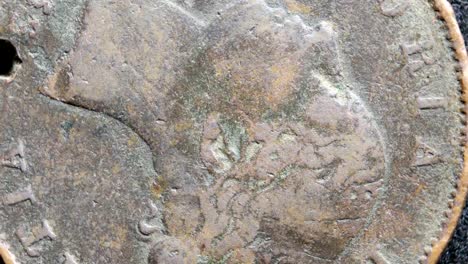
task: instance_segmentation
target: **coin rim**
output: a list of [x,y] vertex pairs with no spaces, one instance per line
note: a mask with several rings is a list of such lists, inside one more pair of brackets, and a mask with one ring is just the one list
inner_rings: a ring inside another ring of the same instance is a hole
[[15,257],[9,250],[9,249],[8,245],[7,245],[0,243],[0,256],[6,264],[16,264]]
[[[457,226],[460,217],[464,208],[468,192],[468,145],[464,137],[463,166],[462,173],[458,181],[456,194],[453,201],[452,209],[446,221],[443,225],[441,235],[433,245],[431,250],[428,254],[427,263],[432,264],[436,264],[440,258],[451,238]],[[449,32],[448,36],[452,42],[455,57],[459,62],[460,67],[458,76],[460,81],[462,94],[460,98],[463,104],[464,112],[467,113],[468,107],[467,103],[468,95],[468,56],[464,39],[457,21],[452,5],[446,0],[433,0],[433,7],[439,14],[444,21],[447,27]],[[467,116],[465,115],[463,127],[465,138],[466,136],[467,128],[466,124]]]

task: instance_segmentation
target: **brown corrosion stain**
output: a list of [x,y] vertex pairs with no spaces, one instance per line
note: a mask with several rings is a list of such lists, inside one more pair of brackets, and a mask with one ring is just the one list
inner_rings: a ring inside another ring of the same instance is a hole
[[54,74],[49,77],[47,82],[47,86],[41,87],[39,88],[40,92],[55,99],[60,100],[67,100],[70,98],[69,91],[70,83],[69,70],[70,66],[62,66],[57,69]]
[[312,10],[310,6],[306,5],[295,0],[285,0],[285,2],[286,6],[289,11],[294,13],[309,14],[313,11]]
[[[226,48],[220,48],[210,52],[210,61],[212,61],[215,72],[215,77],[221,80],[225,80],[229,79],[229,85],[231,89],[231,102],[237,107],[241,106],[249,112],[263,112],[268,108],[276,110],[281,103],[290,95],[295,91],[295,82],[300,78],[299,57],[288,58],[279,50],[275,50],[268,47],[263,48],[269,52],[256,54],[248,50],[253,49],[258,45],[257,40],[246,40],[239,48],[230,50],[233,54],[229,56],[225,57],[218,52],[225,52]],[[264,61],[264,57],[271,56],[270,61]],[[286,50],[289,52],[294,52],[294,50]]]
[[[464,104],[465,110],[468,110],[468,106],[466,103],[468,88],[468,56],[463,37],[459,27],[451,4],[446,0],[434,0],[434,8],[439,11],[440,15],[447,25],[452,42],[455,50],[455,54],[460,63],[461,69],[460,76],[460,80],[463,94],[462,97]],[[434,264],[438,261],[442,253],[450,240],[455,229],[464,207],[468,190],[468,166],[467,162],[468,156],[468,149],[465,144],[464,159],[464,165],[462,174],[459,180],[457,192],[451,214],[440,238],[434,245],[428,257],[427,263]]]

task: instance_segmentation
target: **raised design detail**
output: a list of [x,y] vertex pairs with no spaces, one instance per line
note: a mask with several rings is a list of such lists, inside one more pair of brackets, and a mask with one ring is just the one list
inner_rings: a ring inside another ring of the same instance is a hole
[[78,264],[78,263],[74,256],[67,252],[64,255],[65,259],[63,263],[64,264]]
[[435,61],[428,52],[433,48],[433,42],[428,40],[424,41],[420,41],[409,43],[402,44],[401,47],[403,54],[407,60],[407,64],[406,66],[410,74],[414,74],[421,69],[426,65],[431,65],[435,63]]
[[436,150],[425,143],[423,142],[421,138],[417,138],[417,142],[415,158],[414,159],[413,166],[426,166],[436,164],[442,161],[442,160],[439,154]]
[[46,15],[50,15],[52,12],[53,6],[53,2],[52,4],[51,0],[30,0],[29,3],[33,6],[38,9],[42,9],[43,14]]
[[[150,263],[160,263],[162,256],[171,256],[168,250],[182,252],[187,263],[195,263],[196,255],[205,260],[220,260],[228,258],[230,262],[252,263],[259,259],[284,258],[297,263],[307,263],[316,258],[331,261],[340,254],[344,247],[363,227],[383,183],[385,158],[378,129],[371,115],[357,95],[351,92],[345,84],[335,79],[341,72],[340,53],[336,44],[338,35],[331,23],[322,20],[315,28],[307,25],[297,16],[290,15],[283,10],[266,6],[263,1],[252,1],[223,13],[227,18],[235,17],[237,21],[225,21],[221,24],[212,25],[213,32],[223,32],[223,41],[211,36],[205,40],[203,55],[196,58],[196,72],[191,73],[191,82],[179,84],[185,89],[177,95],[177,106],[186,107],[173,112],[187,111],[189,116],[203,108],[202,123],[190,125],[201,130],[201,142],[195,157],[199,157],[205,176],[200,184],[183,185],[179,182],[172,183],[178,191],[166,193],[163,211],[168,239],[154,246]],[[311,92],[315,95],[300,102],[295,101],[295,93],[300,90],[305,93]],[[320,66],[313,64],[313,56],[322,56],[324,63]],[[175,170],[163,169],[168,178],[177,178]],[[193,86],[193,79],[208,80],[199,87]],[[187,125],[176,124],[172,129],[182,131]],[[232,26],[246,35],[232,34]],[[250,46],[259,50],[249,54]],[[285,114],[282,109],[288,109],[291,113]]]
[[12,205],[25,201],[29,200],[33,205],[36,201],[31,185],[30,184],[25,190],[19,191],[13,193],[7,194],[0,198],[0,204],[7,205]]
[[383,255],[381,252],[377,251],[373,253],[369,258],[372,263],[373,264],[391,264]]
[[150,203],[150,212],[149,216],[145,219],[141,220],[138,224],[138,229],[143,235],[148,236],[158,231],[161,231],[161,224],[150,224],[149,221],[154,220],[158,216],[159,210],[155,204],[154,203]]
[[447,98],[443,97],[418,97],[417,102],[419,109],[424,110],[429,109],[446,108],[448,104],[448,102]]
[[[365,225],[379,195],[385,172],[384,150],[379,131],[371,113],[353,90],[354,80],[348,80],[342,63],[338,27],[326,20],[309,26],[299,15],[293,15],[283,8],[270,7],[264,0],[238,1],[227,6],[195,37],[186,34],[180,47],[172,46],[175,42],[169,41],[172,34],[161,34],[159,27],[152,30],[158,35],[148,35],[148,51],[161,50],[159,58],[136,74],[149,83],[127,90],[148,103],[130,102],[136,110],[127,119],[151,146],[161,177],[159,186],[164,186],[161,211],[166,226],[163,233],[169,237],[166,242],[153,245],[154,263],[160,263],[162,257],[187,249],[187,256],[219,260],[232,255],[231,262],[252,263],[257,259],[286,258],[305,264],[315,258],[331,260],[337,257]],[[95,74],[87,76],[89,67],[84,67],[80,47],[77,53],[71,54],[69,63],[74,75],[66,89],[60,89],[53,80],[44,92],[53,98],[94,109],[89,103],[113,96],[123,96],[120,80],[127,82],[128,77],[116,73],[111,85],[103,85],[104,90],[116,86],[112,91],[95,93],[90,88],[107,81]],[[135,225],[139,233],[146,237],[158,231],[155,211]],[[133,50],[122,48],[120,60],[128,72],[140,71],[133,59],[146,54],[133,55]],[[163,32],[173,32],[187,25],[171,23]],[[150,122],[151,118],[167,120],[162,128]],[[187,50],[177,58],[171,52],[176,49]],[[89,39],[98,32],[86,31],[82,35]],[[95,58],[99,60],[109,54],[101,53]],[[148,112],[147,120],[140,113]],[[190,257],[187,263],[197,263]],[[123,27],[131,33],[134,29]],[[169,68],[178,70],[164,71]]]
[[385,16],[394,17],[402,15],[408,8],[409,6],[409,1],[403,0],[378,0],[378,1],[380,5],[381,11]]
[[42,227],[36,227],[32,228],[32,233],[28,236],[23,228],[20,228],[16,233],[16,234],[24,248],[27,254],[31,257],[36,257],[40,256],[40,250],[30,247],[42,240],[46,239],[55,240],[56,236],[52,229],[47,220],[42,220]]
[[1,165],[12,168],[19,169],[24,172],[28,171],[27,170],[27,163],[25,159],[25,147],[23,142],[20,138],[17,143],[12,147],[7,150],[4,154],[0,156],[0,165]]
[[[172,9],[176,12],[188,18],[192,21],[199,26],[204,27],[207,25],[207,21],[195,15],[194,13],[180,5],[175,1],[169,0],[159,0],[159,2],[165,5],[166,5]],[[194,4],[189,3],[193,1],[183,1],[185,2],[189,2],[188,4],[186,3],[186,5],[191,6]]]

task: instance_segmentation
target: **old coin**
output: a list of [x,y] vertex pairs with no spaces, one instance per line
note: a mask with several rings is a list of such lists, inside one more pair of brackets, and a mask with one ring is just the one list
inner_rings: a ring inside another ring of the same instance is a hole
[[464,119],[462,88],[468,83],[466,51],[449,4],[444,0],[139,0],[3,0],[0,10],[1,81],[0,119],[0,255],[5,263],[369,263],[377,264],[435,262],[449,239],[466,196],[468,173],[463,174]]

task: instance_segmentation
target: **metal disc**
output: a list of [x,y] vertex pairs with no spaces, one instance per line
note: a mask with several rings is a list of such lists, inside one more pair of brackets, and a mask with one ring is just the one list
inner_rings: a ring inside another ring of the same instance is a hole
[[13,0],[0,5],[0,147],[0,255],[5,263],[138,263],[372,263],[377,264],[435,262],[451,236],[466,196],[468,173],[463,174],[465,122],[463,92],[468,83],[466,51],[450,5],[444,0],[129,0]]

